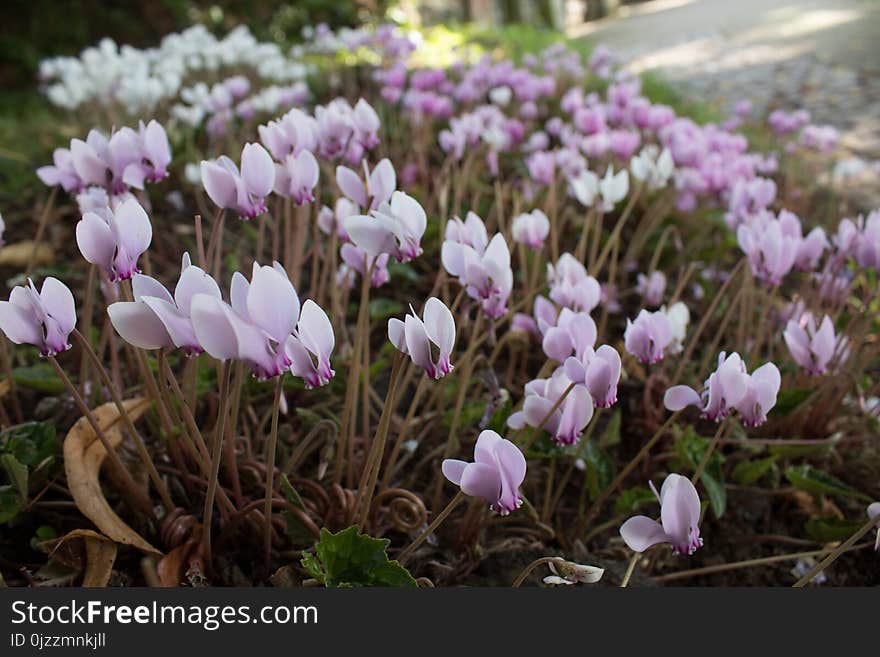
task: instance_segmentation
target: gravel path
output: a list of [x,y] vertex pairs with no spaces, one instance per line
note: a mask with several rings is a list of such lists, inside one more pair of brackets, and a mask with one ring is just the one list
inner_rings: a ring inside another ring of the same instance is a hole
[[656,0],[623,8],[618,17],[580,25],[574,34],[605,45],[624,56],[634,72],[652,71],[673,82],[687,94],[718,104],[725,112],[741,99],[750,99],[758,112],[776,108],[804,108],[810,112],[814,122],[832,124],[843,132],[841,159],[856,157],[869,162],[880,159],[880,3],[875,0]]

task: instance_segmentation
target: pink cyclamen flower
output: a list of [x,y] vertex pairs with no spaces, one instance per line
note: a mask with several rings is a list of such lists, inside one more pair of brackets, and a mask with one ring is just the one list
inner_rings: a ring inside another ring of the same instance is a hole
[[668,319],[664,313],[660,311],[652,313],[642,309],[634,322],[628,319],[624,335],[624,341],[627,352],[637,357],[641,362],[649,364],[658,362],[664,357],[665,351],[672,341],[672,330]]
[[265,198],[272,192],[275,184],[276,168],[270,155],[260,144],[248,143],[243,148],[241,155],[241,171],[230,158],[224,155],[216,160],[201,162],[201,176],[206,193],[218,207],[235,210],[241,218],[251,219],[266,212]]
[[543,335],[542,346],[546,355],[562,363],[573,353],[579,357],[594,346],[597,335],[597,328],[593,319],[586,313],[573,311],[568,308],[563,308],[556,319],[555,326],[548,326],[542,330]]
[[76,240],[83,257],[89,262],[100,267],[106,271],[111,281],[128,279],[138,272],[137,261],[139,257],[150,245],[152,238],[152,229],[149,217],[135,198],[129,198],[111,211],[108,207],[103,211],[86,213],[78,223],[76,229]]
[[197,294],[205,294],[221,300],[220,288],[211,276],[199,267],[192,264],[188,253],[184,253],[181,266],[181,273],[172,296],[160,282],[148,276],[137,274],[132,277],[133,302],[118,302],[110,304],[107,309],[111,322],[118,333],[126,342],[143,349],[180,348],[190,355],[198,354],[204,351],[195,334],[190,316],[192,298]]
[[525,245],[532,249],[537,250],[541,249],[549,233],[550,227],[550,223],[545,213],[538,209],[536,209],[531,212],[521,214],[514,219],[512,226],[512,236],[514,241]]
[[165,130],[157,121],[151,120],[146,126],[140,121],[136,144],[138,150],[139,160],[128,165],[123,173],[123,179],[126,184],[137,189],[143,189],[144,181],[154,183],[159,181],[169,176],[167,168],[171,161],[171,151]]
[[281,164],[276,164],[274,191],[281,196],[293,200],[294,205],[298,206],[314,201],[313,191],[318,182],[319,174],[319,166],[313,154],[306,149],[296,155],[292,154],[287,155]]
[[637,279],[636,292],[641,295],[645,306],[652,307],[656,307],[661,304],[667,283],[665,275],[661,272],[656,270],[647,275],[638,274]]
[[8,301],[0,301],[0,328],[9,340],[16,344],[30,344],[36,346],[43,356],[54,356],[70,348],[69,335],[75,329],[76,315],[74,298],[68,287],[56,278],[48,277],[44,281],[39,293],[29,277],[27,286],[16,286],[12,290]]
[[823,375],[827,371],[827,367],[834,354],[837,341],[831,317],[826,315],[817,330],[813,315],[805,312],[800,321],[789,320],[783,333],[783,337],[794,360],[811,374],[816,375]]
[[748,258],[752,272],[758,279],[770,286],[778,286],[786,274],[790,272],[796,261],[801,240],[799,235],[787,234],[784,228],[784,222],[767,215],[759,215],[746,224],[740,225],[737,229],[737,238],[740,246]]
[[390,160],[386,158],[378,163],[371,171],[365,161],[363,162],[364,174],[363,180],[354,170],[341,165],[336,168],[336,181],[343,194],[360,208],[368,210],[376,210],[380,205],[389,201],[397,185],[396,172]]
[[74,166],[71,151],[65,148],[58,148],[53,151],[53,164],[38,168],[36,172],[41,181],[48,186],[61,186],[67,193],[77,193],[84,189],[86,184],[80,177]]
[[396,318],[391,318],[388,323],[388,336],[393,345],[401,352],[410,356],[414,364],[422,368],[429,378],[439,379],[450,373],[453,369],[450,359],[454,347],[456,330],[452,313],[440,299],[432,297],[427,300],[423,313],[424,319],[420,319],[411,306],[411,314],[406,315],[404,322]]
[[490,502],[491,509],[501,515],[506,515],[522,506],[522,499],[519,494],[519,488],[524,480],[527,467],[525,457],[515,444],[491,430],[485,430],[480,433],[475,445],[473,463],[452,459],[445,459],[442,464],[442,472],[449,481],[460,487],[465,494],[485,499]]
[[510,251],[502,233],[497,233],[487,242],[487,234],[482,220],[475,213],[469,213],[465,223],[456,217],[447,223],[444,242],[441,251],[441,259],[445,269],[452,275],[457,277],[466,290],[469,297],[481,302],[483,311],[490,319],[496,319],[504,315],[507,311],[506,305],[512,291],[513,283],[513,273],[510,263]]
[[717,369],[706,380],[702,394],[685,385],[673,386],[667,390],[664,396],[664,405],[668,410],[677,411],[691,405],[701,407],[701,415],[716,422],[725,419],[733,409],[740,411],[744,425],[757,426],[766,422],[766,415],[775,405],[781,382],[779,370],[773,363],[768,363],[758,368],[750,375],[746,372],[746,367],[739,355],[735,352],[729,355],[722,352],[719,356]]
[[378,115],[371,105],[362,98],[354,105],[352,116],[352,122],[355,132],[355,138],[367,149],[371,149],[379,143],[379,139],[377,133],[381,126],[380,120]]
[[670,542],[674,555],[684,554],[691,555],[699,548],[703,546],[703,540],[700,536],[699,524],[701,509],[700,500],[696,489],[689,479],[671,472],[666,478],[658,495],[655,486],[650,482],[651,488],[661,505],[661,523],[642,515],[631,517],[620,528],[621,537],[630,549],[640,553],[657,544]]
[[301,308],[297,293],[281,265],[261,266],[255,262],[250,282],[237,271],[233,276],[229,304],[209,294],[196,294],[191,300],[191,320],[197,339],[207,353],[220,360],[234,359],[249,363],[256,378],[266,379],[279,375],[289,368],[294,375],[302,377],[308,388],[323,385],[334,375],[329,359],[336,340],[325,312],[309,300]]
[[391,194],[390,203],[383,203],[369,215],[353,215],[344,220],[344,227],[353,243],[370,255],[374,257],[384,253],[391,255],[399,262],[407,262],[422,253],[420,242],[427,226],[426,213],[420,204],[412,197],[401,191],[396,191]]
[[767,419],[767,413],[775,406],[781,383],[781,375],[775,364],[767,363],[757,368],[752,374],[746,376],[746,393],[733,405],[739,413],[744,425],[754,427],[762,425]]
[[388,270],[389,255],[384,253],[374,257],[369,255],[364,251],[351,243],[345,243],[340,248],[340,254],[344,262],[342,266],[346,268],[346,273],[355,272],[363,276],[367,271],[371,271],[371,287],[379,287],[387,283],[390,278],[390,274]]
[[584,384],[597,407],[604,408],[612,406],[617,400],[617,389],[621,372],[621,360],[617,350],[608,345],[602,345],[594,351],[591,346],[578,356],[572,356],[566,359],[564,365],[566,375],[574,382]]
[[577,311],[589,312],[597,306],[601,298],[601,288],[597,280],[593,277],[588,275],[585,266],[569,253],[563,253],[555,265],[547,264],[547,280],[550,287],[549,295],[552,300],[562,306]]
[[334,377],[335,371],[331,368],[330,357],[335,345],[335,337],[330,320],[325,311],[314,300],[308,299],[303,304],[293,337],[285,341],[285,351],[291,361],[290,370],[292,374],[303,379],[306,388],[311,389],[325,385]]
[[568,377],[563,368],[558,368],[549,379],[535,379],[526,384],[522,410],[511,414],[506,424],[513,429],[520,429],[526,425],[548,431],[556,442],[561,445],[575,444],[592,418],[594,409],[593,401],[585,385],[575,384],[560,405],[551,414],[550,411],[573,382]]
[[669,388],[664,395],[664,404],[667,409],[673,411],[681,410],[690,404],[702,407],[701,415],[715,421],[724,419],[745,394],[747,385],[745,367],[739,354],[734,352],[727,356],[723,351],[719,356],[717,369],[706,380],[702,394],[685,385],[679,385]]

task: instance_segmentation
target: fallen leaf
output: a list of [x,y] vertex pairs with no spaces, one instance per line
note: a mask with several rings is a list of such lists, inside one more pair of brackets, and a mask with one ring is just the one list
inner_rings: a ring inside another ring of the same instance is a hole
[[[102,492],[99,479],[100,469],[108,453],[86,419],[82,417],[71,428],[64,441],[64,463],[69,489],[78,508],[89,519],[108,537],[118,543],[134,547],[144,552],[162,555],[160,551],[151,545],[128,525],[113,511]],[[93,411],[95,418],[104,431],[111,446],[115,448],[121,444],[123,437],[119,413],[114,403],[110,402],[101,406]],[[136,421],[148,408],[149,403],[145,398],[135,398],[123,402],[132,420]]]
[[51,558],[60,562],[67,566],[84,571],[82,587],[105,587],[109,580],[117,553],[117,546],[112,540],[103,535],[88,529],[76,529],[62,537],[41,543],[40,547],[48,552]]
[[173,549],[158,562],[156,569],[161,585],[165,587],[178,587],[185,573],[189,568],[193,559],[199,559],[198,551],[202,538],[202,525],[197,525],[186,542]]
[[31,240],[10,244],[0,248],[0,266],[15,267],[37,266],[51,264],[54,260],[54,253],[51,247],[45,243],[41,243],[35,246],[35,242]]

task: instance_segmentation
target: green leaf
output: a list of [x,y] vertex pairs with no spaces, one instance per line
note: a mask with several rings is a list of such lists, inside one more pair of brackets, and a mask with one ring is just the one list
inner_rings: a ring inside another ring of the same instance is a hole
[[871,502],[872,498],[860,492],[833,476],[804,463],[804,465],[788,467],[784,474],[790,483],[797,488],[816,495],[821,495],[825,494],[851,497]]
[[2,454],[0,457],[0,465],[6,473],[9,481],[18,494],[22,505],[27,504],[28,494],[28,468],[17,460],[13,454]]
[[46,525],[42,525],[36,529],[35,534],[31,539],[30,544],[35,551],[40,551],[39,546],[40,543],[57,538],[57,532],[53,527]]
[[835,517],[830,517],[826,518],[813,518],[806,522],[805,527],[807,534],[815,540],[824,543],[843,540],[849,537],[859,530],[863,523],[856,521],[851,521]]
[[771,454],[784,459],[791,459],[820,454],[831,450],[833,448],[829,445],[773,445],[768,448]]
[[320,539],[315,546],[315,556],[310,555],[304,556],[301,562],[308,573],[329,587],[357,586],[368,586],[417,587],[416,582],[407,570],[396,561],[389,560],[385,550],[390,543],[389,539],[378,539],[359,533],[357,526],[352,526],[337,533],[333,534],[326,529],[321,530]]
[[[720,518],[726,510],[726,490],[722,471],[723,457],[717,450],[712,453],[699,480],[704,486],[716,518]],[[711,441],[697,435],[692,427],[688,426],[682,431],[677,431],[675,446],[676,452],[680,460],[689,468],[695,471],[702,460]]]
[[398,315],[403,314],[404,308],[402,304],[392,299],[384,298],[381,298],[370,301],[369,306],[369,312],[371,320],[380,321]]
[[795,410],[811,396],[813,392],[811,389],[794,388],[792,389],[783,389],[779,391],[777,398],[777,402],[773,410],[774,416],[784,416],[790,414]]
[[11,485],[0,485],[0,524],[7,522],[14,517],[21,511],[22,507],[18,493]]
[[13,371],[13,379],[17,385],[29,388],[48,394],[59,394],[65,390],[65,386],[52,367],[44,362],[33,366],[15,368]]
[[587,441],[583,447],[583,459],[586,465],[585,469],[587,489],[591,500],[595,500],[614,480],[615,472],[614,462],[608,453],[593,441]]
[[12,454],[18,461],[26,466],[35,467],[47,459],[56,455],[58,451],[59,445],[56,439],[56,430],[53,424],[46,422],[29,422],[10,427],[0,433],[0,453]]
[[[284,510],[282,514],[287,523],[286,530],[287,535],[294,541],[299,544],[307,544],[311,542],[313,535],[296,514],[293,513],[288,510]],[[301,497],[294,488],[285,474],[282,473],[280,483],[281,492],[286,499],[298,508],[305,511],[306,507]]]
[[653,492],[647,488],[643,487],[634,487],[621,492],[615,503],[615,513],[621,514],[634,511],[643,506],[650,503],[656,503],[657,499]]
[[619,443],[621,439],[621,423],[622,417],[620,409],[616,409],[613,413],[610,420],[598,442],[601,447],[610,447]]
[[501,401],[498,405],[495,411],[489,419],[485,428],[493,430],[502,435],[506,432],[506,423],[508,418],[511,414],[513,409],[513,400],[507,390],[502,388],[500,391]]
[[732,477],[739,485],[749,485],[759,480],[768,472],[772,469],[777,459],[776,455],[760,459],[743,461],[737,464],[732,473]]

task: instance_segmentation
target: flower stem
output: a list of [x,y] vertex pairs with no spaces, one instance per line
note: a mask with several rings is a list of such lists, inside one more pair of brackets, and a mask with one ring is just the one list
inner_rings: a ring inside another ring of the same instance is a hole
[[454,509],[466,495],[460,489],[457,494],[453,497],[447,505],[436,517],[429,526],[398,555],[397,560],[402,566],[408,558],[439,526]]
[[880,525],[880,518],[872,518],[867,522],[861,528],[835,549],[825,558],[815,566],[805,575],[793,585],[796,589],[802,587],[812,581],[813,577],[833,563],[838,557],[849,549],[861,538],[868,533],[875,527]]
[[712,439],[695,470],[691,480],[692,484],[696,484],[704,472],[714,451],[717,447],[726,428],[726,421],[722,421],[719,425]]
[[276,379],[272,415],[270,436],[267,444],[265,497],[264,512],[265,519],[264,552],[265,563],[268,569],[270,562],[272,530],[272,500],[274,488],[275,461],[277,444],[281,396],[283,389],[283,375],[278,375]]
[[513,582],[512,588],[519,588],[531,572],[538,567],[545,564],[556,563],[563,563],[566,561],[559,557],[541,557],[529,563]]
[[676,410],[645,444],[633,459],[624,467],[613,481],[598,497],[581,519],[576,530],[576,535],[580,535],[592,519],[596,516],[607,499],[649,452],[679,416],[681,412]]
[[205,502],[203,517],[203,539],[207,563],[211,564],[211,523],[215,495],[217,489],[223,439],[225,432],[225,423],[227,412],[228,391],[232,366],[225,362],[221,365],[218,414],[215,424],[214,435],[212,440],[211,461],[211,469]]
[[89,407],[55,358],[50,355],[47,359],[72,396],[77,406],[102,444],[112,464],[123,480],[124,485],[132,494],[143,511],[151,518],[156,519],[150,500],[143,493],[132,477],[128,469],[124,466],[115,450]]
[[400,352],[396,352],[394,358],[385,401],[377,429],[364,469],[358,491],[358,499],[355,506],[359,511],[357,518],[358,528],[362,529],[367,519],[372,498],[375,488],[393,413],[396,405],[396,395],[400,380],[400,372],[406,356]]
[[116,407],[125,424],[128,431],[135,442],[136,449],[167,511],[173,510],[175,506],[165,485],[160,476],[143,440],[126,410],[119,393],[106,370],[86,339],[78,330],[74,329],[73,334],[83,350],[88,356],[104,384],[107,388]]
[[626,571],[620,585],[621,588],[626,588],[628,585],[635,568],[636,564],[642,553],[638,552],[633,554],[630,560]]
[[[834,550],[826,549],[799,552],[752,559],[736,562],[721,564],[676,572],[652,577],[657,582],[664,582],[729,571],[756,566],[769,565],[786,561],[827,555]],[[872,541],[848,547],[840,553],[873,547]],[[820,570],[810,574],[810,581]]]

